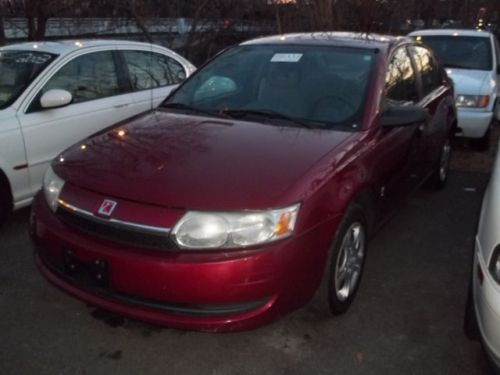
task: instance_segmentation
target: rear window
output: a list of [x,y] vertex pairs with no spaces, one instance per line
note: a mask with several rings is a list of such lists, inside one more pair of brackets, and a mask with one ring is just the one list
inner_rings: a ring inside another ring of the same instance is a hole
[[458,36],[449,35],[447,36],[418,36],[417,40],[423,42],[433,49],[445,67],[461,69],[488,70],[492,70],[492,51],[489,37],[464,36],[456,35]]

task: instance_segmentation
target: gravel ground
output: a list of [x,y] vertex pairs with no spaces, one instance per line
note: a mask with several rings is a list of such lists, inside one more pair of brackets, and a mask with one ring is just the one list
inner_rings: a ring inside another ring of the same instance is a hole
[[490,146],[487,150],[482,152],[475,150],[470,144],[470,143],[462,139],[456,139],[454,142],[454,152],[451,167],[452,170],[461,171],[485,173],[490,173],[498,146],[498,141],[500,134],[500,125],[496,125],[492,129],[490,141]]

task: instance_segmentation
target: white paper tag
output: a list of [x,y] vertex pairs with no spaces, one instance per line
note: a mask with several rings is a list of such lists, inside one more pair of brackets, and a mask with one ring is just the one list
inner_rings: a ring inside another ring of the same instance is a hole
[[304,54],[292,53],[277,53],[272,57],[271,62],[288,62],[295,63],[299,62],[303,55]]

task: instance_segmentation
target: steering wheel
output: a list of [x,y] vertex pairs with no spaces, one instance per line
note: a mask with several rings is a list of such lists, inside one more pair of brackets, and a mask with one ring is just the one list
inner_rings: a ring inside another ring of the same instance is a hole
[[[345,119],[352,115],[357,109],[354,104],[353,104],[346,99],[340,96],[334,95],[327,95],[318,99],[312,106],[311,115],[315,117],[320,116],[323,114],[337,117],[336,121],[340,121]],[[343,113],[346,116],[342,116]]]

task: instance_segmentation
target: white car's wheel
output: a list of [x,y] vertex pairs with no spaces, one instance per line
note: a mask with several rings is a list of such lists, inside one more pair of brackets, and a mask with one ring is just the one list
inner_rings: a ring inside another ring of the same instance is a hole
[[495,118],[497,123],[499,123],[500,121],[500,99],[497,99],[497,101],[494,110],[494,116]]
[[1,181],[1,175],[0,178],[0,226],[4,223],[11,211],[12,207],[11,202],[11,198],[10,193],[7,186]]

